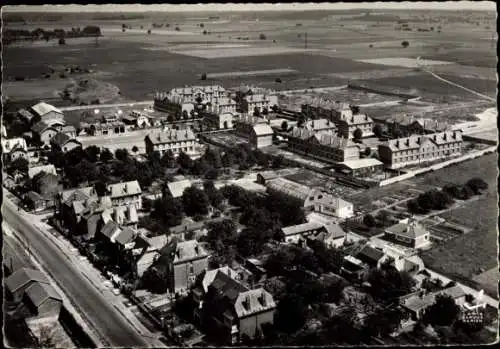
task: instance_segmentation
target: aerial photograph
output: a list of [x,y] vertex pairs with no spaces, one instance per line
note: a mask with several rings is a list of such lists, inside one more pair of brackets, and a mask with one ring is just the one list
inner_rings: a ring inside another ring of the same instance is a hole
[[9,348],[88,348],[430,346],[495,344],[498,340],[499,324],[498,210],[497,7],[494,1],[408,2],[257,3],[52,5],[11,5],[1,7],[2,109],[1,121],[2,189],[3,346]]

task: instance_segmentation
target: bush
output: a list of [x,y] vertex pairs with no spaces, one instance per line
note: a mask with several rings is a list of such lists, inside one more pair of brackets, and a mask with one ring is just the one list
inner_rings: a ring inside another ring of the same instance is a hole
[[262,40],[266,40],[267,38],[265,34],[261,33],[259,36],[259,39]]
[[405,48],[406,48],[410,45],[408,41],[404,40],[406,41],[404,41],[401,43],[404,49]]
[[59,38],[58,44],[61,45],[65,45],[66,43],[65,44],[65,40],[62,36],[61,38]]
[[475,195],[479,195],[483,191],[488,189],[488,185],[483,179],[479,178],[473,178],[468,181],[467,182],[465,186],[469,188]]
[[206,73],[202,73],[201,76],[201,80],[207,80],[207,74]]
[[369,227],[374,227],[376,225],[376,221],[374,217],[370,214],[367,214],[363,219],[363,224],[364,224]]

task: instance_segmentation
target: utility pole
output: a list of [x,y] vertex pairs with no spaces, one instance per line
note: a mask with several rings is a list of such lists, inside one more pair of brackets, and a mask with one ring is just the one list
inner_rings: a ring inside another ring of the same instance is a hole
[[305,39],[305,49],[307,49],[307,31],[304,35]]

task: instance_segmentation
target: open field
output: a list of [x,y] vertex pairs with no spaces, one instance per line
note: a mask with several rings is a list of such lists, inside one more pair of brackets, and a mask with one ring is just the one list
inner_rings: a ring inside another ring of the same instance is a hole
[[473,280],[479,283],[487,291],[491,294],[498,294],[498,282],[500,279],[500,273],[497,266],[494,267],[480,274],[473,277]]
[[[435,78],[429,74],[422,72],[422,74],[402,77],[395,77],[378,79],[362,80],[358,82],[373,87],[400,93],[415,93],[431,100],[433,99],[454,101],[475,100],[479,98],[471,93],[452,85],[446,83]],[[459,78],[451,76],[442,76],[442,77],[458,84],[465,85],[465,87],[475,90],[477,92],[486,94],[492,96],[496,96],[496,82],[491,80],[487,80],[467,78]]]
[[238,76],[256,76],[260,75],[279,74],[285,74],[295,72],[295,70],[291,69],[267,69],[269,70],[265,70],[243,71],[226,72],[220,73],[213,73],[207,76],[207,78],[229,77]]
[[488,192],[474,202],[466,203],[463,207],[444,213],[442,218],[474,229],[469,233],[436,246],[422,255],[426,264],[437,270],[460,275],[469,278],[478,272],[479,268],[489,269],[496,265],[497,259],[497,219],[498,215],[497,202],[497,154],[491,154],[427,174],[415,180],[418,185],[433,185],[442,186],[449,183],[463,183],[473,177],[480,177],[489,183]]

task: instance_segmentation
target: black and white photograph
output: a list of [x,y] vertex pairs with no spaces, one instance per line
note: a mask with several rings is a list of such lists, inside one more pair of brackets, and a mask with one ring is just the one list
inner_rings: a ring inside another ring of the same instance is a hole
[[7,5],[1,7],[2,111],[1,115],[3,344],[4,348],[329,347],[490,345],[498,342],[499,324],[498,204],[497,5],[495,1],[385,2],[216,3]]

